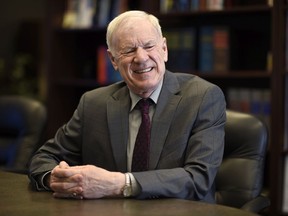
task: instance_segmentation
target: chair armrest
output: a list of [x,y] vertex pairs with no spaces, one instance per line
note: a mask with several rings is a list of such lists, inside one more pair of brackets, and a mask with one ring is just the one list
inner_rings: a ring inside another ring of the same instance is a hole
[[243,210],[251,212],[258,213],[262,211],[260,210],[264,210],[264,209],[269,207],[270,205],[270,199],[268,197],[261,195],[259,195],[259,196],[248,202],[244,204],[241,208]]

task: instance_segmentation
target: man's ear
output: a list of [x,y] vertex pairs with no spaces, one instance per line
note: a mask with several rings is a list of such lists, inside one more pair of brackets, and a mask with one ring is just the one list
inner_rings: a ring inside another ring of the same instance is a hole
[[113,53],[109,50],[107,50],[108,55],[111,62],[115,70],[117,71],[118,69],[117,62],[116,64],[115,57],[111,54]]
[[168,60],[168,54],[167,41],[165,37],[163,37],[163,41],[162,48],[164,56],[164,61],[167,62]]

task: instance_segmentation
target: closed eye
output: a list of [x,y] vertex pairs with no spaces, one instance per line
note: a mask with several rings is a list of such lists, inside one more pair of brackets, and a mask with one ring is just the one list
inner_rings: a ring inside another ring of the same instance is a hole
[[151,50],[156,46],[154,45],[147,45],[149,46],[145,46],[144,49],[149,51],[150,50]]

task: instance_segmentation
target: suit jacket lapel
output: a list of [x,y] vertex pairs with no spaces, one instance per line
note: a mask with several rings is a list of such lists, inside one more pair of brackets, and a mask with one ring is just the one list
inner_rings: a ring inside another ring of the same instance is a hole
[[127,172],[127,145],[129,130],[129,117],[128,117],[130,105],[130,99],[127,87],[123,87],[118,91],[108,100],[107,107],[107,116],[110,136],[113,153],[115,161],[117,168],[120,172]]
[[163,85],[156,108],[153,118],[153,122],[151,131],[150,154],[149,169],[155,169],[157,166],[164,144],[175,112],[180,101],[182,97],[176,94],[180,88],[179,84],[176,78],[172,73],[167,71],[165,75]]

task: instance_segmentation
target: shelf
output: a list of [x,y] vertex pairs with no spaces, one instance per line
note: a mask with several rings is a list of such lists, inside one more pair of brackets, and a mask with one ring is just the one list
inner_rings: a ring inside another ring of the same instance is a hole
[[85,88],[96,88],[100,86],[95,80],[91,79],[60,79],[54,82],[58,86],[72,87]]
[[272,13],[272,8],[269,6],[253,6],[249,7],[235,7],[222,10],[201,10],[189,12],[176,12],[160,13],[155,15],[161,20],[164,19],[187,18],[187,17],[191,18],[196,17],[194,18],[199,18],[209,16],[214,16],[233,15],[245,15],[249,14],[254,15],[255,13],[259,14],[260,13]]
[[210,73],[203,73],[199,72],[193,73],[204,78],[214,78],[229,79],[233,78],[235,79],[239,79],[243,78],[248,79],[269,78],[270,78],[271,74],[271,72],[263,71],[230,71],[232,72],[220,73],[214,73],[208,74]]
[[217,15],[218,14],[220,15],[234,13],[246,13],[265,12],[272,11],[272,7],[267,5],[256,5],[247,7],[243,6],[238,6],[222,9],[224,10],[198,10],[187,12],[175,12],[173,11],[165,13],[159,13],[160,17],[162,15],[184,15],[184,14],[188,15],[188,14],[197,16],[203,14],[213,14]]
[[90,28],[69,28],[71,29],[67,28],[55,28],[55,32],[60,33],[77,33],[75,34],[80,33],[101,33],[105,32],[106,34],[106,27],[94,27]]

